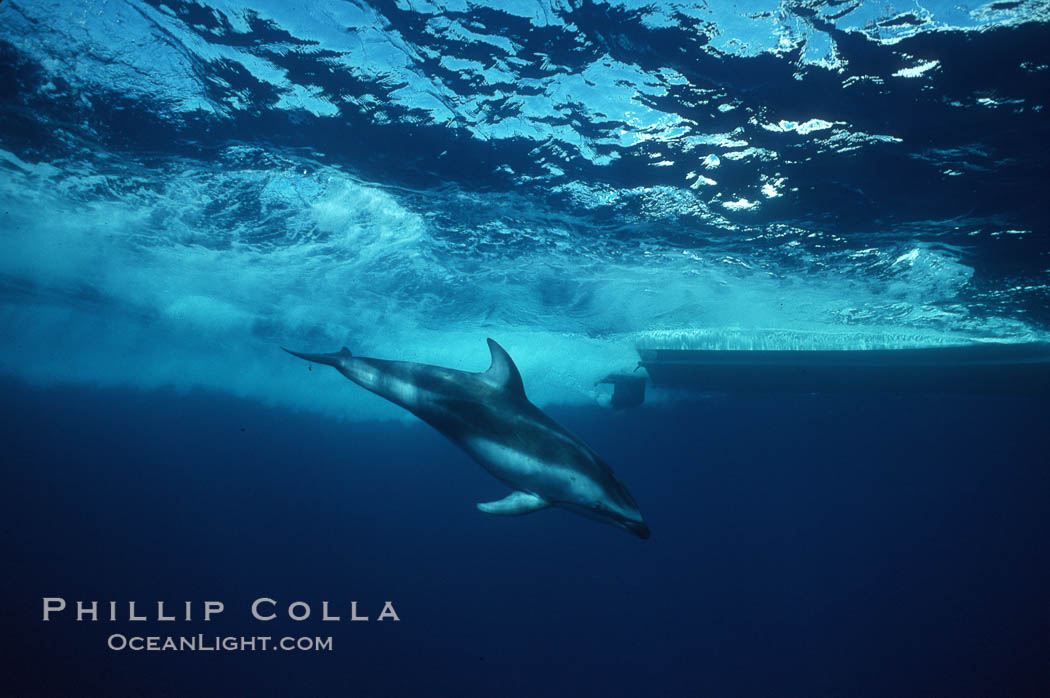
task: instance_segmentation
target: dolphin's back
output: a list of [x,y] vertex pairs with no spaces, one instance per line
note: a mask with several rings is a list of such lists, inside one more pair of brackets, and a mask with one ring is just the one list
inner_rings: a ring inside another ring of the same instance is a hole
[[503,370],[494,378],[491,370],[478,373],[419,363],[368,358],[355,358],[351,361],[360,380],[355,380],[376,393],[400,405],[456,443],[491,474],[514,488],[521,488],[523,480],[531,484],[530,491],[541,493],[554,504],[574,498],[573,483],[587,481],[597,483],[603,495],[625,506],[634,506],[633,500],[612,470],[589,446],[529,401],[523,390],[516,368],[513,372]]

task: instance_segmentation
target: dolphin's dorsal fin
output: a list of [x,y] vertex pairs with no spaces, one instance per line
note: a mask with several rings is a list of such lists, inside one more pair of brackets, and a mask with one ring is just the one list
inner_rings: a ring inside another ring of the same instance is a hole
[[516,491],[502,499],[494,502],[478,503],[477,508],[485,513],[502,516],[516,516],[531,513],[550,506],[547,501],[535,495],[521,491]]
[[490,338],[487,340],[491,355],[491,364],[483,376],[493,384],[509,392],[517,397],[525,398],[525,394],[522,379],[516,366],[507,352],[494,340]]

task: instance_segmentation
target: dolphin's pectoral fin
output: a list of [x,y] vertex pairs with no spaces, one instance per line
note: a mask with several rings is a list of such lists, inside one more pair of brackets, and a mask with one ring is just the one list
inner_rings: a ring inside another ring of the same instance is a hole
[[498,501],[477,504],[478,509],[485,513],[502,516],[516,516],[531,513],[545,508],[551,505],[547,501],[535,495],[520,491],[517,491]]

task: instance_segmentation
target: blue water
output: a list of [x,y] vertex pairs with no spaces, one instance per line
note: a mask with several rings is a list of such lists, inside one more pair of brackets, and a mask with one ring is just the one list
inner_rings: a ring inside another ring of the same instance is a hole
[[[637,347],[805,349],[927,347],[973,340],[1046,341],[1050,334],[1050,252],[1045,204],[1050,162],[1050,2],[752,3],[528,2],[4,2],[0,6],[0,407],[3,411],[3,642],[13,694],[699,695],[1045,695],[1049,690],[1047,398],[908,396],[668,395],[652,389],[644,408],[620,414],[601,408],[594,381],[637,364]],[[519,364],[528,395],[605,456],[637,500],[654,534],[645,542],[558,510],[494,520],[473,507],[506,491],[437,433],[329,370],[311,370],[277,348],[357,353],[482,371],[491,335]],[[135,654],[106,651],[104,624],[40,622],[41,596],[81,599],[227,601],[222,633],[260,632],[242,616],[251,599],[396,601],[400,623],[274,624],[298,632],[334,635],[335,653]]]

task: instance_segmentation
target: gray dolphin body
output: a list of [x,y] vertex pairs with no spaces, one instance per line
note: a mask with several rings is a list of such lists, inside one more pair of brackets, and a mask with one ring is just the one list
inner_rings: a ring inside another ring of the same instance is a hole
[[584,443],[527,400],[519,371],[506,351],[490,338],[491,365],[487,371],[475,373],[416,363],[356,357],[345,347],[337,354],[310,354],[284,350],[307,361],[333,366],[352,381],[411,412],[452,440],[491,474],[515,490],[502,500],[477,505],[480,510],[493,515],[518,516],[554,505],[622,528],[644,539],[651,534],[631,495],[606,463]]

